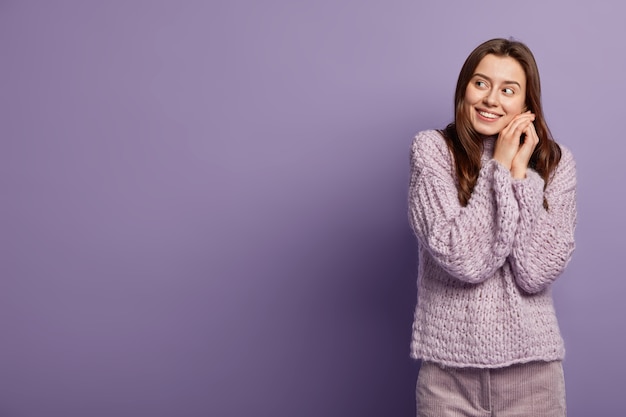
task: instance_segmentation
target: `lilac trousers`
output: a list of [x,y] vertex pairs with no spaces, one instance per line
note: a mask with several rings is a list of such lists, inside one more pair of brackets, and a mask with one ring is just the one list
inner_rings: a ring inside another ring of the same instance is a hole
[[423,362],[418,375],[416,394],[418,417],[566,417],[565,388],[562,363],[558,361],[552,362],[534,362],[493,369],[444,367],[430,362]]

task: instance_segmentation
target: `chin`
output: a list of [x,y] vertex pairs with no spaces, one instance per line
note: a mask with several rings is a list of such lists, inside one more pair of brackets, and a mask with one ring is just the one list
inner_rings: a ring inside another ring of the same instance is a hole
[[473,127],[475,131],[481,135],[486,136],[491,136],[498,135],[502,129],[498,127],[494,126],[492,127],[478,126],[474,125]]
[[475,130],[481,135],[486,136],[494,136],[499,134],[500,132],[500,130],[494,130],[479,129]]

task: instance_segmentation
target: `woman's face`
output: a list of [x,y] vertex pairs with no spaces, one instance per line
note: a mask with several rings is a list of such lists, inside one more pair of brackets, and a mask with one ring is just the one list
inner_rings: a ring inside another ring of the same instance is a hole
[[502,57],[490,54],[484,57],[477,66],[465,92],[463,106],[468,115],[473,128],[480,134],[489,136],[498,134],[515,116],[525,111],[526,93],[526,76],[524,70],[516,59],[506,56]]

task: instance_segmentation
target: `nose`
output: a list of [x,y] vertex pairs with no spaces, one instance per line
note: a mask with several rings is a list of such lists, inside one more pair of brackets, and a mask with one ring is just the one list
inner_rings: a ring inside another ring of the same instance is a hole
[[485,104],[491,107],[494,107],[498,105],[498,99],[497,90],[491,88],[485,96],[483,100]]

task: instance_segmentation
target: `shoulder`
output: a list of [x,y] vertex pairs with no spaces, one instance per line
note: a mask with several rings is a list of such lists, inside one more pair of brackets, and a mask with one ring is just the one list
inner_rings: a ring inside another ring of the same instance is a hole
[[559,143],[557,143],[561,151],[561,157],[557,166],[555,174],[562,173],[570,173],[570,175],[575,175],[576,167],[576,163],[573,154],[569,148]]
[[425,130],[417,133],[413,139],[412,146],[412,153],[419,152],[431,152],[436,151],[442,149],[447,149],[447,145],[442,133],[440,131],[432,129],[433,130]]
[[423,168],[427,167],[438,168],[449,168],[452,162],[450,152],[447,144],[441,132],[437,130],[425,130],[416,134],[413,140],[411,148],[411,164],[413,168]]
[[560,159],[555,169],[552,174],[546,190],[549,189],[563,187],[569,188],[575,186],[577,180],[576,177],[576,163],[573,154],[569,148],[559,143],[556,144],[560,147],[561,154]]
[[563,145],[564,144],[557,143],[561,151],[561,159],[559,163],[560,166],[562,164],[567,165],[575,165],[575,160],[573,154],[570,149]]

